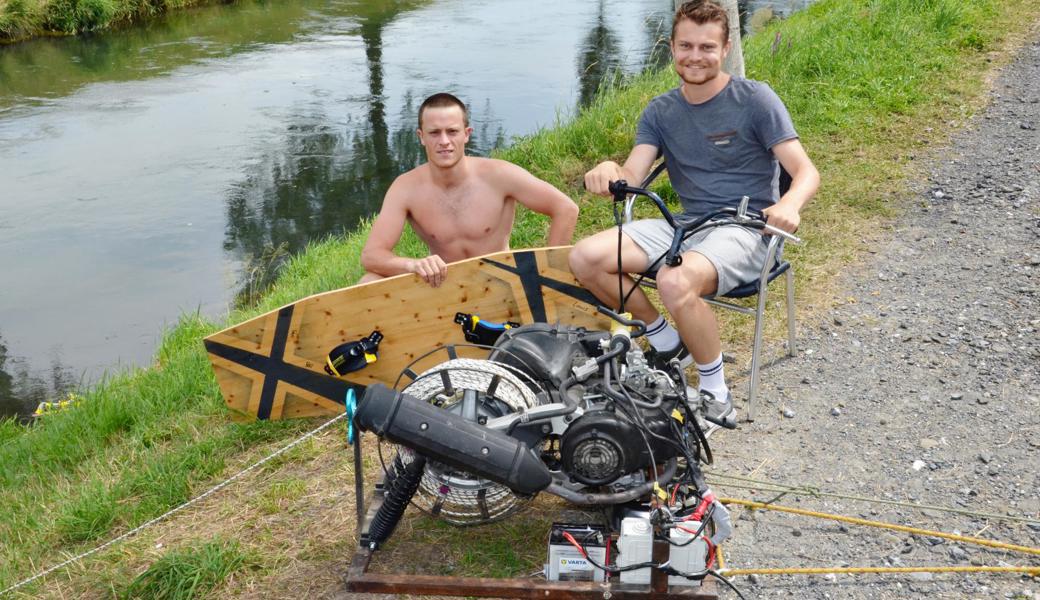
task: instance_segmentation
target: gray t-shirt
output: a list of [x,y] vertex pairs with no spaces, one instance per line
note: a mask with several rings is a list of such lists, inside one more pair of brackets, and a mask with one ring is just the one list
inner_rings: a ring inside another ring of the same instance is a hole
[[778,143],[798,137],[788,112],[776,93],[766,83],[733,77],[724,89],[712,99],[700,104],[688,103],[678,87],[654,98],[643,112],[638,125],[635,143],[655,145],[667,162],[670,181],[680,198],[687,216],[697,217],[724,206],[735,206],[745,194],[751,198],[751,207],[761,210],[779,200],[778,184],[779,164],[770,149]]

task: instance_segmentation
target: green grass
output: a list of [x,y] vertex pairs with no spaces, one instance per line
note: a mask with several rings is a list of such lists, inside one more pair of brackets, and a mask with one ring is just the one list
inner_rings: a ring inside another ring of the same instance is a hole
[[215,540],[204,544],[171,551],[151,565],[147,570],[135,578],[120,596],[123,600],[192,600],[201,597],[221,584],[231,575],[249,564],[251,558],[240,549],[238,543]]
[[[971,114],[985,91],[984,77],[995,54],[1011,35],[1020,34],[1036,23],[1040,11],[1032,0],[958,2],[951,0],[824,0],[807,11],[771,26],[745,45],[749,77],[769,81],[789,106],[805,145],[823,175],[823,187],[802,218],[806,244],[790,249],[798,268],[800,308],[827,306],[827,280],[850,264],[865,243],[865,235],[907,207],[901,202],[914,167],[909,157],[927,143],[941,142],[946,131]],[[165,335],[152,368],[112,374],[73,408],[48,416],[32,429],[0,422],[0,585],[0,589],[58,561],[59,557],[89,549],[174,507],[315,425],[310,422],[231,424],[199,340],[222,326],[189,313]],[[610,202],[580,192],[581,175],[602,158],[623,158],[629,149],[640,110],[652,96],[677,84],[674,75],[667,70],[638,77],[603,95],[571,121],[520,140],[497,156],[516,162],[565,190],[580,203],[579,236],[611,226]],[[362,274],[358,258],[368,227],[364,225],[355,234],[318,241],[286,263],[256,305],[236,310],[226,322],[235,323],[310,294],[351,284]],[[107,564],[108,572],[74,571],[80,594],[109,595],[105,590],[184,590],[183,581],[220,582],[234,569],[199,567],[235,563],[231,558],[187,560],[214,553],[203,546],[158,563],[131,586],[132,577]],[[501,544],[469,531],[447,539],[461,571],[488,560],[502,560],[522,571],[532,559],[513,552],[507,536]],[[542,244],[547,223],[540,216],[521,209],[512,241],[515,248]],[[299,500],[300,485],[290,481],[272,488],[256,501],[261,514],[283,510]],[[424,251],[413,233],[407,233],[398,250],[415,257]],[[723,324],[738,346],[750,327]],[[7,15],[13,2],[1,0],[0,14]],[[466,548],[475,539],[487,547]]]

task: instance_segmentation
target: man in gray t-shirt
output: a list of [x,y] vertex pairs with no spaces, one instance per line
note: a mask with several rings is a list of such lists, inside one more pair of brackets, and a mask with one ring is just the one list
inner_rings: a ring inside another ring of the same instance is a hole
[[[609,182],[623,179],[633,184],[642,181],[659,155],[665,158],[672,183],[688,215],[699,216],[723,206],[735,206],[743,195],[752,198],[751,206],[764,211],[771,225],[792,233],[799,225],[800,211],[818,189],[819,175],[800,143],[786,108],[767,84],[729,76],[719,68],[730,47],[727,11],[712,0],[691,0],[678,8],[673,24],[671,46],[675,70],[682,81],[681,86],[651,100],[640,119],[634,147],[623,166],[607,160],[585,174],[587,190],[607,197]],[[682,248],[683,263],[676,268],[662,267],[656,278],[662,301],[676,322],[676,329],[669,325],[639,289],[632,293],[625,308],[647,323],[652,363],[661,368],[675,357],[685,366],[696,360],[699,376],[699,390],[705,394],[712,417],[728,418],[732,413],[731,397],[724,377],[718,326],[710,306],[701,299],[707,294],[724,293],[757,277],[764,258],[766,244],[762,236],[738,226],[716,228],[689,238]],[[612,229],[580,241],[570,253],[570,267],[580,282],[606,304],[618,306],[618,230]],[[644,272],[667,248],[673,233],[662,219],[633,222],[623,228],[621,247],[622,276],[626,294],[635,283],[627,274]],[[791,187],[781,198],[778,191],[779,164],[793,177]]]

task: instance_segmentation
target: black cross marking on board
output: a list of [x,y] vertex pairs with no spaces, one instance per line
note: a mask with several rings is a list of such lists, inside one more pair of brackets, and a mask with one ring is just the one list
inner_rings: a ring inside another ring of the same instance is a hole
[[265,420],[270,418],[278,382],[282,381],[328,399],[339,404],[344,404],[347,391],[351,389],[360,397],[366,386],[345,381],[328,376],[285,362],[284,358],[294,306],[287,306],[279,310],[270,357],[209,340],[204,340],[206,350],[210,353],[264,375],[263,383],[257,415],[258,419]]
[[527,302],[535,322],[546,322],[547,318],[542,290],[543,286],[557,291],[565,295],[595,307],[601,303],[585,288],[547,277],[541,274],[538,269],[536,254],[532,251],[514,252],[517,267],[491,260],[484,260],[489,264],[519,276]]

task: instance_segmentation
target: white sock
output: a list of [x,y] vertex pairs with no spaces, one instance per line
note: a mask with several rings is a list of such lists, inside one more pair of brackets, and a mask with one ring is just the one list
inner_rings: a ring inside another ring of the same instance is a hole
[[707,364],[703,364],[697,363],[699,378],[699,389],[710,392],[718,399],[725,399],[729,391],[725,381],[722,355],[721,352],[717,359]]
[[648,340],[653,348],[659,351],[667,351],[672,350],[678,347],[680,343],[680,338],[676,329],[670,324],[669,324],[662,314],[655,321],[647,326],[646,335]]

